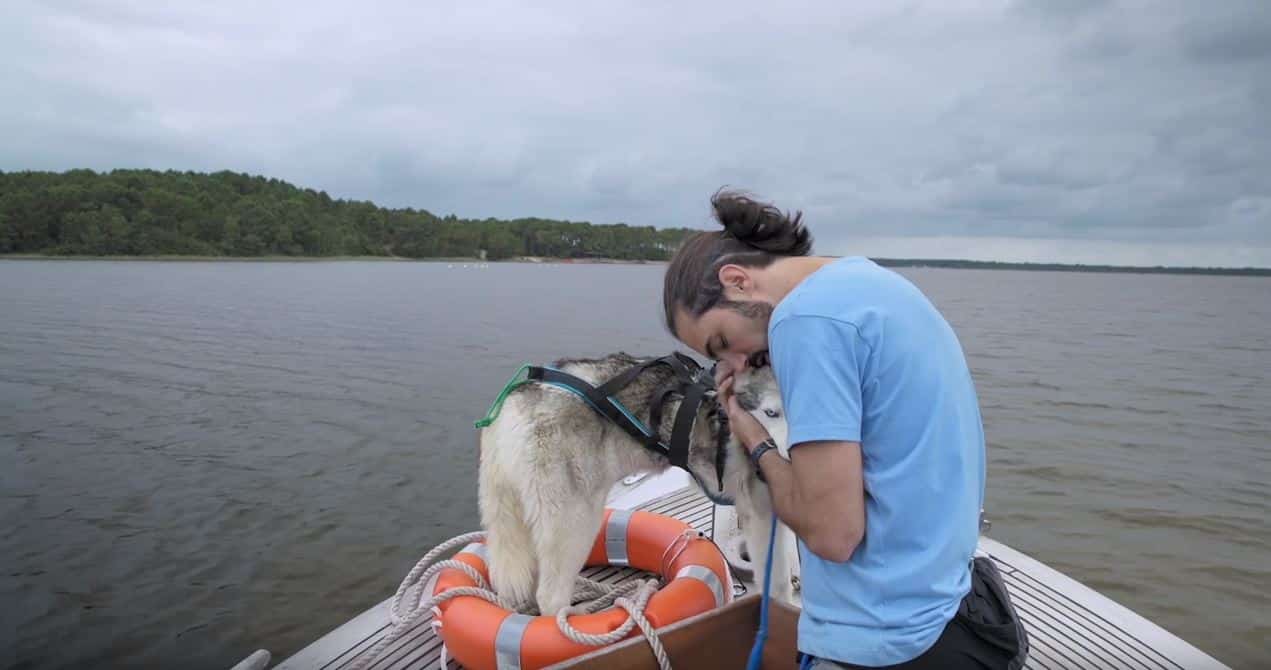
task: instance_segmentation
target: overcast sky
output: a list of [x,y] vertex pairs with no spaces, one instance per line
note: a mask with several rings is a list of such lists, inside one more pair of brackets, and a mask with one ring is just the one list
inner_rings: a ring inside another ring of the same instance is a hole
[[794,3],[570,2],[530,11],[518,3],[391,1],[360,3],[4,0],[0,19],[0,170],[138,167],[238,171],[274,176],[341,197],[473,217],[537,216],[642,225],[709,227],[707,198],[721,185],[744,187],[784,208],[803,210],[821,253],[1092,262],[1271,266],[1271,2],[1264,0],[982,2],[965,0]]

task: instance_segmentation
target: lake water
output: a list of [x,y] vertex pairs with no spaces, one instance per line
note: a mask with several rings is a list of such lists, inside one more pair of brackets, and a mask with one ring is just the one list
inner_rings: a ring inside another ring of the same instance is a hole
[[[661,266],[399,263],[224,263],[0,261],[0,267],[0,667],[227,667],[260,646],[283,658],[391,593],[415,560],[438,541],[476,527],[474,421],[521,363],[616,351],[660,355],[675,347],[660,323]],[[975,375],[989,442],[988,511],[996,537],[1098,589],[1234,666],[1255,667],[1271,656],[1271,325],[1271,282],[1267,279],[916,269],[902,271],[929,295],[958,331]]]

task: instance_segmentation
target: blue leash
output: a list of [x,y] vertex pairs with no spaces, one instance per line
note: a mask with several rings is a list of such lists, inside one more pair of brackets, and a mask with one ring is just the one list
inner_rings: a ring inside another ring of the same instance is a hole
[[762,662],[762,654],[768,635],[768,613],[770,598],[770,591],[777,524],[778,519],[774,511],[770,531],[768,545],[768,551],[764,575],[764,587],[762,591],[760,619],[759,626],[747,665],[747,670],[759,670]]

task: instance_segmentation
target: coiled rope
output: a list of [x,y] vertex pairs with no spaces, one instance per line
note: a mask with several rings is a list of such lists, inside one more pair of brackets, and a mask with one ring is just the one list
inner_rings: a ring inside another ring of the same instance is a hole
[[[501,598],[475,568],[454,558],[438,561],[440,557],[460,547],[485,539],[485,532],[478,531],[457,536],[440,544],[419,560],[399,586],[390,603],[391,630],[353,664],[352,670],[364,670],[395,641],[421,623],[423,618],[440,604],[456,597],[469,596],[480,598],[505,609],[535,615],[533,603],[511,603]],[[644,614],[649,600],[657,590],[659,583],[655,578],[612,586],[581,577],[576,578],[572,601],[583,601],[561,610],[556,614],[556,621],[563,635],[577,644],[589,646],[603,646],[622,640],[637,626],[649,643],[661,670],[671,670],[670,660],[653,627]],[[588,634],[577,630],[567,621],[570,615],[593,613],[610,606],[615,606],[628,612],[628,619],[613,631],[603,634]],[[424,591],[427,584],[436,574],[445,569],[457,569],[476,582],[477,586],[452,588],[425,600]]]

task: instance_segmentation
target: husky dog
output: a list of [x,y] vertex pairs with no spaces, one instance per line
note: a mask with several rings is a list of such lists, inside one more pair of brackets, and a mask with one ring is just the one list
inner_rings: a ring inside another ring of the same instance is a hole
[[[623,478],[638,473],[660,472],[670,467],[667,458],[644,447],[619,427],[602,418],[571,392],[544,384],[522,384],[507,396],[500,415],[480,434],[479,506],[490,555],[490,574],[494,589],[504,598],[521,606],[536,604],[540,613],[549,616],[570,605],[575,577],[583,567],[601,523],[608,491]],[[689,473],[705,488],[716,483],[716,457],[721,446],[726,450],[722,480],[723,496],[746,505],[747,527],[762,526],[763,542],[750,542],[752,559],[758,546],[766,551],[771,505],[765,486],[758,482],[742,447],[728,437],[725,415],[712,394],[699,405],[689,440]],[[648,423],[656,391],[673,380],[674,372],[663,365],[648,368],[617,394],[617,399],[635,416]],[[559,360],[552,366],[597,386],[645,361],[619,352],[599,359]],[[775,385],[749,384],[744,391],[746,402],[757,409],[779,442],[785,434],[764,411],[770,409]],[[680,399],[671,395],[661,410],[661,426],[649,426],[663,436],[670,436]]]
[[[755,582],[762,590],[774,510],[768,487],[753,474],[753,470],[747,469],[748,476],[731,484],[735,490],[736,512],[744,543],[744,549],[755,573]],[[789,460],[788,427],[775,377],[770,366],[750,369],[738,373],[735,384],[738,404],[763,425],[775,443],[781,457]],[[778,521],[774,542],[771,597],[794,604],[794,586],[799,576],[799,561],[796,537],[791,529]],[[729,440],[730,460],[748,459],[744,450],[736,440]]]

